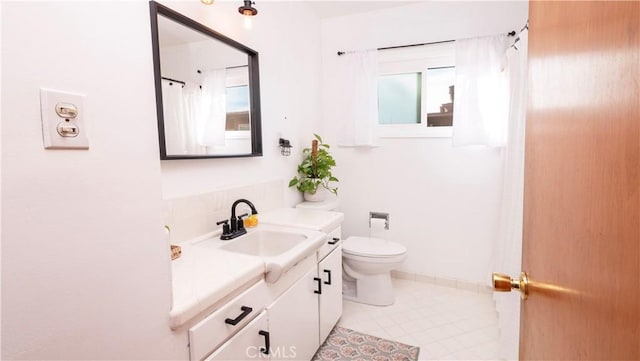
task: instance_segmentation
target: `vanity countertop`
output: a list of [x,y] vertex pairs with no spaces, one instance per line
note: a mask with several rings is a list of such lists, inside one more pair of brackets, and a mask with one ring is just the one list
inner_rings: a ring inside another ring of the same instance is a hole
[[245,236],[226,241],[220,241],[221,230],[179,244],[183,249],[181,257],[171,262],[172,272],[172,308],[170,312],[170,325],[173,330],[180,327],[199,314],[225,302],[234,294],[240,292],[258,280],[263,279],[268,283],[275,283],[285,273],[299,262],[312,255],[315,257],[317,249],[323,245],[326,234],[315,230],[285,227],[265,224],[248,230]]
[[265,263],[261,258],[252,256],[222,251],[214,248],[198,247],[188,243],[181,243],[182,251],[181,257],[171,262],[172,270],[172,281],[173,303],[170,313],[170,326],[174,329],[182,325],[201,312],[219,302],[251,281],[262,278],[265,271]]
[[319,231],[327,233],[340,225],[344,218],[344,214],[340,212],[295,208],[281,208],[262,213],[258,216],[262,224],[269,224],[290,227],[295,227]]

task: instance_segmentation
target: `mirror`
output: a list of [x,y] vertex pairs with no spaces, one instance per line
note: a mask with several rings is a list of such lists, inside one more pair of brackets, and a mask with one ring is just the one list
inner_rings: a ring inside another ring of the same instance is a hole
[[162,5],[152,1],[150,5],[153,52],[160,155],[162,160],[179,159],[245,157],[262,156],[261,123],[259,85],[258,56],[257,52],[213,30]]

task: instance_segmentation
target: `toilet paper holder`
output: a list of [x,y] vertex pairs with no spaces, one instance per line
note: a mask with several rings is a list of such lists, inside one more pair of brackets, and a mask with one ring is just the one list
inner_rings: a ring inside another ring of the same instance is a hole
[[369,214],[369,227],[370,229],[372,225],[371,222],[372,219],[381,219],[385,220],[385,230],[389,230],[389,213],[383,212],[374,212],[370,211]]

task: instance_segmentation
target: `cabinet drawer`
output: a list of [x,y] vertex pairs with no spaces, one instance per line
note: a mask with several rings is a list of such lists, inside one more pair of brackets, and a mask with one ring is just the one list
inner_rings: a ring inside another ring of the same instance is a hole
[[240,330],[265,309],[267,301],[266,287],[265,282],[261,280],[241,294],[221,307],[189,330],[190,356],[190,360],[195,361],[201,360],[229,338]]
[[318,261],[321,261],[325,257],[338,246],[341,242],[341,227],[339,226],[327,234],[326,240],[323,246],[318,249],[317,253],[318,257]]
[[[253,359],[260,360],[268,360],[271,347],[268,345],[269,333],[267,319],[267,315],[264,310],[260,315],[229,340],[221,346],[204,361],[219,361],[242,360],[249,360]],[[264,348],[269,347],[268,351]]]

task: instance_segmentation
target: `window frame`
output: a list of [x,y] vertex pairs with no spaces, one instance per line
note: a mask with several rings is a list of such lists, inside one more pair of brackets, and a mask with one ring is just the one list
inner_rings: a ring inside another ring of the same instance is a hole
[[377,124],[379,138],[444,138],[451,137],[453,132],[453,126],[427,127],[426,86],[428,80],[427,71],[432,68],[455,67],[455,54],[454,41],[442,43],[380,51],[378,61],[378,76],[418,72],[422,74],[421,105],[420,123],[414,124]]

